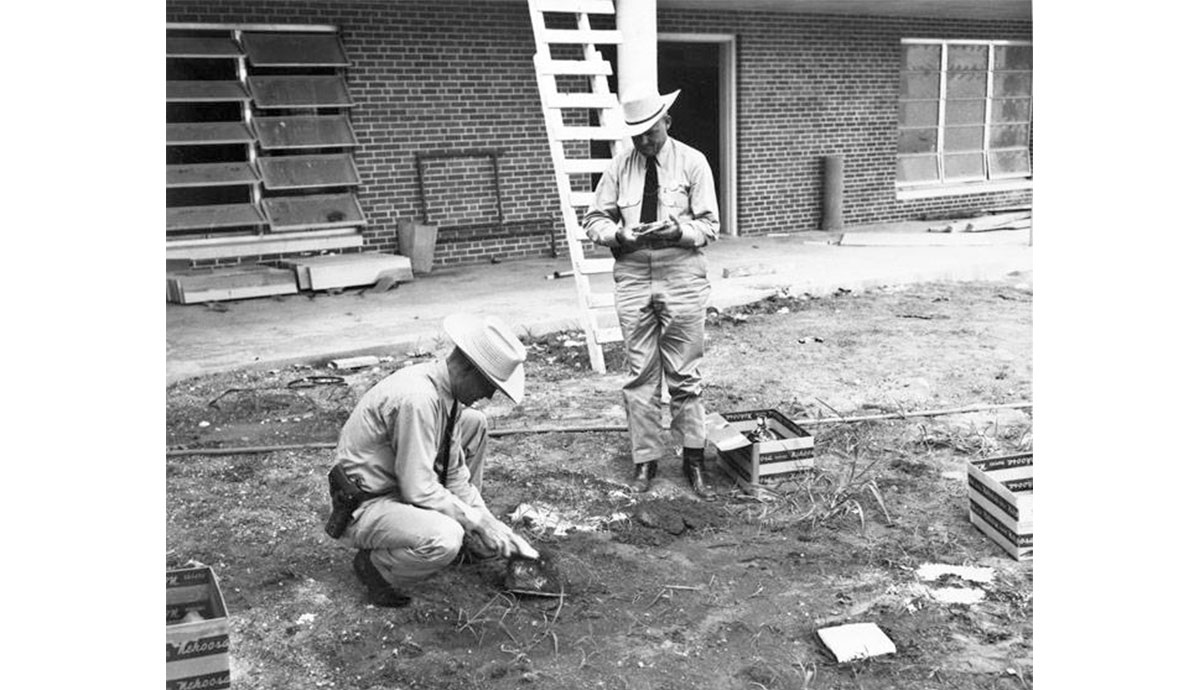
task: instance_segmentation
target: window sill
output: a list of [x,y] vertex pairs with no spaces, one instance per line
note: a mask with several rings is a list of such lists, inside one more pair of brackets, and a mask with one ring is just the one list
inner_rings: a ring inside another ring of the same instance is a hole
[[1033,190],[1033,180],[1025,178],[985,182],[979,182],[943,185],[935,187],[905,188],[897,188],[896,199],[902,201],[985,193]]

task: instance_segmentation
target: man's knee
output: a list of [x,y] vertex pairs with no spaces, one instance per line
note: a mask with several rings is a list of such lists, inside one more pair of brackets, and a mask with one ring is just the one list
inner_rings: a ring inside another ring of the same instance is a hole
[[435,531],[423,537],[416,545],[409,547],[408,551],[413,558],[427,563],[431,565],[442,566],[450,564],[458,554],[463,540],[464,530],[457,522],[450,522]]

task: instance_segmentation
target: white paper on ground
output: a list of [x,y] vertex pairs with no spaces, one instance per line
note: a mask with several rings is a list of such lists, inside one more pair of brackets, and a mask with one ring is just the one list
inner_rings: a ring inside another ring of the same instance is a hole
[[895,645],[875,623],[856,623],[831,627],[818,630],[818,636],[834,655],[839,663],[856,659],[861,659],[896,652]]
[[932,598],[942,603],[953,604],[964,604],[968,605],[978,603],[984,599],[985,594],[983,590],[975,588],[968,588],[946,587],[944,588],[934,588],[929,590],[929,593]]

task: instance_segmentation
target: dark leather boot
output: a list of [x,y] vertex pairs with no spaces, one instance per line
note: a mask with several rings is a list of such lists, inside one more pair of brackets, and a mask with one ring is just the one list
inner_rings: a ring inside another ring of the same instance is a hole
[[705,473],[703,451],[696,452],[692,449],[684,449],[683,462],[683,471],[689,485],[697,496],[706,501],[715,501],[716,495],[708,485]]
[[370,552],[366,550],[359,550],[353,561],[354,572],[360,581],[366,586],[370,603],[376,606],[390,608],[396,608],[406,606],[411,602],[411,598],[389,584],[370,560]]
[[657,473],[657,460],[637,464],[633,487],[636,492],[643,493],[649,491],[651,484]]

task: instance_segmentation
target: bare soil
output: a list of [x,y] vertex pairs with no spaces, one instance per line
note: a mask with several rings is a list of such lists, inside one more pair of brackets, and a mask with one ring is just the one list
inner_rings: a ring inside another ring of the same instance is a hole
[[[1015,562],[967,521],[965,463],[971,459],[1032,449],[1032,413],[1003,409],[976,413],[809,426],[816,440],[816,469],[805,478],[748,496],[717,469],[709,468],[720,497],[712,504],[691,499],[676,463],[665,463],[650,495],[632,494],[628,438],[619,432],[525,433],[491,438],[483,493],[495,513],[507,519],[519,505],[538,506],[563,518],[558,528],[526,518],[514,524],[553,559],[564,579],[564,597],[520,597],[502,592],[503,564],[457,565],[414,589],[407,609],[369,607],[344,549],[325,537],[327,448],[167,457],[167,567],[202,561],[218,572],[230,612],[232,673],[237,688],[889,688],[1032,688],[1032,561]],[[816,298],[786,294],[709,317],[705,402],[710,412],[772,407],[797,420],[1031,400],[1031,276],[1020,273],[1000,282],[920,285]],[[167,388],[167,447],[189,449],[331,443],[358,395],[391,371],[429,356],[398,352],[391,361],[332,380],[328,370],[247,371],[182,381]],[[488,407],[494,430],[622,425],[620,352],[610,351],[608,376],[590,372],[579,332],[528,340],[528,397],[521,407],[495,402]],[[847,622],[874,622],[896,643],[897,653],[839,665],[816,637],[817,629]],[[992,582],[921,581],[916,570],[923,563],[988,566],[996,572]],[[931,590],[948,585],[983,589],[983,601],[970,605],[941,603]]]

